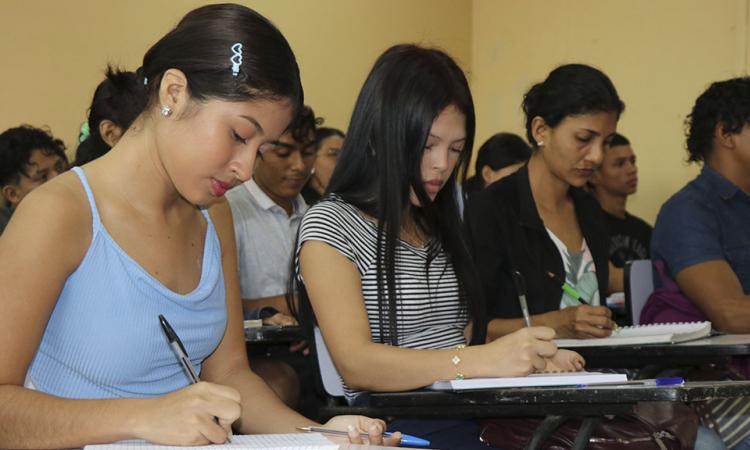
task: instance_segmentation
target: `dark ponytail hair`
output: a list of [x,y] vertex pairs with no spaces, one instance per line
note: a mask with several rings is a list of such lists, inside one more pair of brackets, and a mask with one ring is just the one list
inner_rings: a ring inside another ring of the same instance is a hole
[[110,146],[105,142],[100,134],[99,125],[104,120],[109,120],[125,132],[145,107],[144,84],[135,72],[124,71],[108,66],[106,72],[106,77],[96,88],[89,111],[87,123],[89,134],[79,145],[76,151],[74,165],[80,166],[101,156],[110,150]]
[[555,127],[567,116],[598,112],[615,112],[619,118],[625,107],[610,79],[601,71],[593,67],[581,64],[569,64],[560,66],[553,70],[543,82],[536,84],[525,94],[522,105],[523,110],[526,116],[526,131],[527,137],[532,146],[536,148],[537,144],[532,134],[531,125],[533,119],[537,116],[543,118],[548,127]]
[[[150,48],[144,57],[142,67],[139,72],[146,86],[147,107],[152,106],[157,100],[161,79],[165,71],[172,68],[182,71],[188,80],[188,89],[192,98],[199,101],[211,98],[233,101],[268,99],[275,100],[288,99],[296,112],[303,105],[303,91],[296,59],[287,41],[278,29],[267,19],[250,8],[235,4],[214,4],[201,7],[191,11],[169,32]],[[242,43],[241,61],[237,75],[233,76],[233,45]]]
[[[453,265],[459,282],[463,316],[474,321],[472,343],[484,342],[486,324],[482,296],[461,226],[456,199],[456,172],[466,173],[475,134],[475,117],[473,101],[465,75],[452,58],[441,50],[420,47],[415,45],[397,45],[384,52],[375,63],[357,99],[339,161],[335,168],[327,190],[376,219],[378,224],[376,258],[378,314],[381,342],[395,345],[399,343],[396,308],[398,302],[395,255],[404,213],[409,208],[417,226],[440,245],[430,245],[425,271],[442,247]],[[421,177],[421,161],[432,124],[442,111],[453,105],[465,116],[466,140],[455,169],[433,202],[426,194]],[[302,316],[312,311],[303,284],[298,286]],[[415,193],[421,206],[416,208],[409,202],[410,189]]]

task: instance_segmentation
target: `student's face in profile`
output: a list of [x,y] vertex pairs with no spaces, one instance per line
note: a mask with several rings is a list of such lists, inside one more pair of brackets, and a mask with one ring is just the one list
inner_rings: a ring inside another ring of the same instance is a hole
[[[424,189],[430,199],[434,200],[439,192],[443,187],[455,168],[460,154],[464,149],[466,138],[466,119],[464,114],[458,110],[454,105],[445,108],[434,121],[430,130],[423,153],[421,163],[421,175]],[[410,200],[413,205],[420,206],[419,201],[412,189],[410,196]]]
[[291,132],[284,133],[275,145],[271,145],[261,158],[256,161],[254,178],[259,187],[276,203],[282,206],[291,202],[296,198],[308,180],[316,157],[316,148],[314,142],[314,135],[312,131],[303,142],[296,141]]
[[343,145],[344,139],[337,135],[332,135],[320,142],[320,147],[317,152],[317,157],[314,164],[314,176],[318,181],[323,190],[327,187],[338,159],[339,154]]
[[636,163],[636,157],[630,145],[620,145],[606,149],[602,164],[594,174],[591,181],[598,188],[614,195],[625,196],[630,195],[636,192],[638,181],[638,173]]
[[3,187],[3,195],[9,203],[14,210],[23,198],[34,189],[60,174],[68,169],[68,163],[65,159],[54,153],[48,152],[42,149],[35,149],[31,152],[29,160],[24,169],[25,173],[21,173],[17,184],[13,185],[8,185]]
[[161,162],[166,173],[182,197],[192,204],[201,205],[211,204],[233,187],[249,179],[252,175],[257,154],[279,138],[291,120],[292,108],[288,100],[258,100],[239,102],[232,102],[220,100],[210,100],[198,103],[191,100],[192,104],[168,117],[163,117],[156,111],[158,125],[156,136]]
[[551,173],[559,179],[570,185],[577,187],[583,187],[591,178],[595,170],[603,160],[605,149],[616,130],[618,115],[613,112],[595,112],[566,117],[554,128],[547,126],[542,118],[536,117],[532,123],[535,140],[544,144],[539,147],[542,157]]

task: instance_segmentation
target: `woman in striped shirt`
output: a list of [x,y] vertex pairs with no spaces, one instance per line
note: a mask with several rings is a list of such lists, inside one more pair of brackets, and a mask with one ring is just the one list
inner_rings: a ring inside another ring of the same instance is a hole
[[[334,362],[343,378],[348,400],[353,404],[367,403],[367,391],[400,391],[418,388],[444,378],[520,376],[547,369],[579,370],[584,360],[574,352],[558,351],[552,341],[553,329],[532,326],[487,344],[463,348],[465,343],[484,344],[486,331],[481,295],[462,233],[455,197],[456,168],[465,172],[474,138],[475,118],[472,98],[463,71],[442,51],[401,44],[386,51],[375,64],[357,100],[342,153],[324,199],[309,210],[300,227],[295,263],[302,317],[313,312]],[[436,447],[488,448],[478,441],[476,423],[469,421],[432,421],[402,421],[394,427],[429,438]]]

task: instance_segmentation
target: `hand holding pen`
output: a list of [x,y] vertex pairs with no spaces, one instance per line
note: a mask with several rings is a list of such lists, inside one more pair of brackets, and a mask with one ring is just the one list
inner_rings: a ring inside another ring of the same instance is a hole
[[616,327],[616,325],[611,319],[611,311],[605,306],[594,306],[585,301],[579,292],[565,280],[558,276],[552,272],[546,272],[550,279],[561,287],[562,291],[577,302],[575,306],[562,309],[558,312],[564,317],[563,322],[561,327],[557,328],[560,333],[561,337],[586,338],[596,338],[609,336]]
[[[206,410],[212,411],[213,423],[219,427],[199,422],[201,434],[211,443],[218,443],[231,442],[231,424],[240,416],[240,397],[238,392],[232,388],[206,383],[198,384],[200,380],[179,337],[164,316],[160,314],[159,319],[161,326],[174,353],[192,385],[189,389],[201,391],[197,396],[202,399]],[[191,402],[190,407],[195,408],[197,402]],[[218,419],[220,414],[222,420]],[[207,415],[204,410],[203,415]]]

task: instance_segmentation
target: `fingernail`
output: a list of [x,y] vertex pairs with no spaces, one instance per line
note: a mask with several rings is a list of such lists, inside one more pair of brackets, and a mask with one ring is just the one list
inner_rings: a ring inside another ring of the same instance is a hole
[[354,427],[352,425],[348,425],[347,428],[349,435],[355,436],[358,434],[355,431]]

